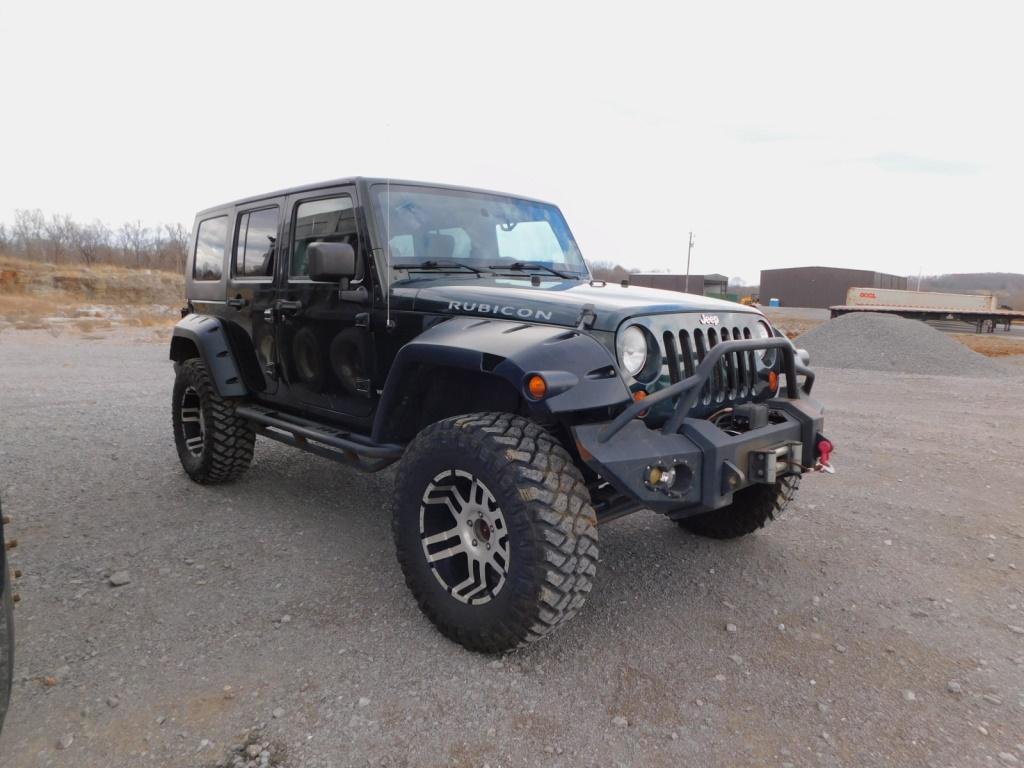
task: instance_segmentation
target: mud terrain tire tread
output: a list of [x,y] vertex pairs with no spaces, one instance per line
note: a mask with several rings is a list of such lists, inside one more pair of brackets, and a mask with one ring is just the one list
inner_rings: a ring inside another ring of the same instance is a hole
[[[400,465],[392,520],[397,556],[409,588],[423,613],[450,639],[474,651],[498,653],[534,642],[574,616],[581,609],[592,587],[598,559],[597,519],[583,478],[568,453],[551,434],[529,419],[506,413],[478,413],[442,420],[423,429],[408,447]],[[460,605],[440,588],[425,561],[419,538],[419,510],[425,482],[447,467],[445,455],[463,457],[488,486],[502,509],[512,537],[519,541],[507,582],[492,602],[504,598],[499,618],[477,623],[471,613],[480,609]]]
[[[176,446],[184,469],[191,479],[202,484],[220,484],[237,479],[252,463],[256,435],[249,423],[236,415],[234,401],[223,398],[216,391],[205,364],[197,357],[185,361],[179,366],[174,386],[173,405],[173,422]],[[192,455],[185,445],[181,427],[179,407],[185,386],[191,386],[199,396],[205,436],[203,450],[199,456]]]
[[800,475],[788,475],[771,485],[760,484],[743,489],[734,494],[734,501],[730,506],[695,516],[676,520],[680,527],[694,534],[715,539],[734,539],[754,532],[783,512],[797,492],[800,482]]

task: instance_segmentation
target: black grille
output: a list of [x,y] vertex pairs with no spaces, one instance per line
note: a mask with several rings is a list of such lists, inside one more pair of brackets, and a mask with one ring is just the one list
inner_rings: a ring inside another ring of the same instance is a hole
[[[692,330],[664,331],[661,338],[665,363],[671,384],[691,375],[710,349],[722,342],[753,338],[749,327],[723,326],[719,328],[696,328]],[[704,405],[740,401],[750,398],[753,393],[757,370],[754,352],[739,353],[733,352],[723,356],[706,384],[702,388],[698,402]]]

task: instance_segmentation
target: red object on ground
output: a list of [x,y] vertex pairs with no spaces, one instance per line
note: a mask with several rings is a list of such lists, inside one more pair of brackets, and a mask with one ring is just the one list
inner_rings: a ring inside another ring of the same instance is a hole
[[833,445],[829,440],[824,439],[818,442],[817,447],[821,463],[827,466],[830,462],[830,456],[834,449]]

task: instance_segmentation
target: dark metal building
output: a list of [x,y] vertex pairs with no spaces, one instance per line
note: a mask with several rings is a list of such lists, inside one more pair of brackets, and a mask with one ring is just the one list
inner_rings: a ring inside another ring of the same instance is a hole
[[634,285],[708,296],[721,296],[727,293],[728,277],[719,274],[689,275],[688,290],[687,289],[687,277],[683,274],[653,273],[634,273],[629,276],[630,283]]
[[907,290],[908,282],[906,277],[864,270],[823,267],[797,267],[791,268],[762,270],[760,282],[760,303],[767,305],[771,299],[777,298],[782,306],[825,308],[846,303],[846,295],[848,288],[856,286],[899,289]]

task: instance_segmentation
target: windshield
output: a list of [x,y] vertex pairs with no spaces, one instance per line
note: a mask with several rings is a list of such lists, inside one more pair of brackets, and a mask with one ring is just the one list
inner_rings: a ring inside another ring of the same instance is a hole
[[564,219],[556,207],[542,203],[483,193],[447,189],[375,184],[372,188],[373,205],[379,228],[389,239],[391,265],[410,266],[425,262],[452,263],[480,269],[547,267],[575,276],[587,275],[587,268]]

